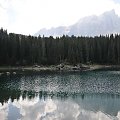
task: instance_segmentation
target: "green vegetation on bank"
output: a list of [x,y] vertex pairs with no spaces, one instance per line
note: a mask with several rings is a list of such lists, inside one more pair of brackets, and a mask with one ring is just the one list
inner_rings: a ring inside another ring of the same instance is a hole
[[6,66],[11,65],[9,66],[34,65],[34,64],[41,65],[54,65],[62,63],[67,62],[74,65],[79,63],[86,64],[116,64],[116,65],[120,64],[120,35],[116,34],[116,35],[111,34],[111,35],[102,36],[90,37],[77,37],[73,36],[69,37],[70,36],[65,36],[53,38],[52,36],[48,37],[40,37],[42,36],[37,37],[31,36],[27,36],[19,34],[10,33],[8,34],[6,30],[0,29],[0,65]]

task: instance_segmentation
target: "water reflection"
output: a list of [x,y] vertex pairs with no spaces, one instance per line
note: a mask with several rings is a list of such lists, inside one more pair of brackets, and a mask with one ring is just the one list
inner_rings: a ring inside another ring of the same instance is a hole
[[97,119],[106,120],[120,120],[120,72],[118,71],[92,71],[94,72],[72,73],[54,73],[24,74],[20,74],[5,76],[6,75],[0,76],[0,120],[15,120],[19,119],[24,120],[99,120]]
[[14,99],[12,102],[11,98],[6,102],[5,102],[2,104],[4,105],[0,104],[0,116],[1,120],[7,119],[10,120],[15,120],[19,119],[24,120],[66,120],[96,120],[100,119],[105,120],[115,120],[120,119],[120,97],[118,96],[114,96],[114,99],[112,96],[106,95],[85,95],[83,100],[82,96],[77,96],[77,98],[72,98],[70,97],[66,99],[59,99],[55,97],[54,98],[46,97],[46,99],[44,99],[43,95],[41,99],[39,95],[29,98],[29,95],[24,98],[23,96],[20,96],[19,99]]

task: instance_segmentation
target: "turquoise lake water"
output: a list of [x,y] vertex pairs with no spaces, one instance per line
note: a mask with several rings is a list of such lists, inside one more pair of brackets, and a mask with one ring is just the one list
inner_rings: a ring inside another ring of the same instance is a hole
[[100,70],[98,71],[76,72],[28,72],[24,73],[20,72],[16,72],[16,74],[9,74],[11,75],[4,74],[0,76],[0,120],[120,120],[120,71],[110,70]]

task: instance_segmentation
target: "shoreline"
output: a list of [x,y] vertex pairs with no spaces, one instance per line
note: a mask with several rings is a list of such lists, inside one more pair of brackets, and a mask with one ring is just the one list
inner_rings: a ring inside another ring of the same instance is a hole
[[77,66],[69,65],[63,65],[59,64],[61,65],[55,65],[45,66],[41,65],[43,66],[36,65],[32,66],[0,66],[0,71],[39,71],[37,72],[42,71],[92,71],[96,70],[109,69],[120,69],[120,65],[96,65],[98,64],[88,65]]

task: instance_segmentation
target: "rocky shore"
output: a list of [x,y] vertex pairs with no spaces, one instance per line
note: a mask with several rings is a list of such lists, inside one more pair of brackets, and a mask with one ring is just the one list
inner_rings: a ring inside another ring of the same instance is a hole
[[83,65],[77,64],[78,65],[64,64],[62,63],[58,65],[52,65],[48,66],[40,65],[26,66],[18,66],[20,67],[16,66],[15,67],[11,66],[2,66],[0,67],[0,71],[7,71],[5,70],[12,71],[17,70],[24,71],[28,71],[26,70],[33,71],[84,71],[89,70],[92,68],[88,65],[85,65],[81,64]]
[[113,69],[117,68],[115,69],[120,69],[120,66],[116,65],[100,65],[94,64],[90,65],[80,64],[75,65],[60,63],[62,64],[57,65],[53,65],[47,66],[40,65],[26,66],[12,67],[14,66],[2,66],[0,67],[0,71],[19,71],[17,70],[22,71],[89,71],[103,69]]

